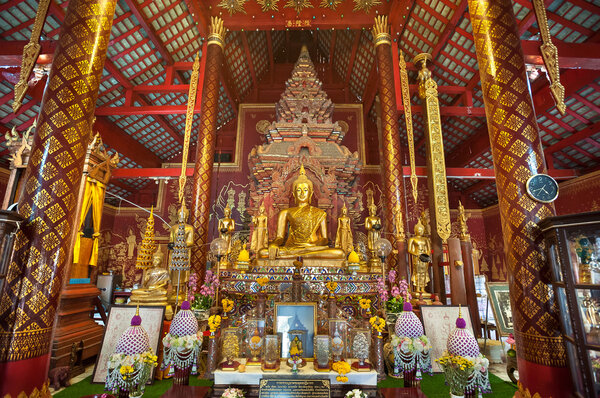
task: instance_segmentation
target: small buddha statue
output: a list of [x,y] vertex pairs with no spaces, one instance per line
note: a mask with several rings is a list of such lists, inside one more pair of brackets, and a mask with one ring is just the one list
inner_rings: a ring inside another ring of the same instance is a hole
[[[194,244],[194,231],[192,225],[186,223],[189,216],[189,211],[183,204],[178,213],[178,222],[170,228],[169,239],[169,247],[172,248],[175,242],[180,223],[184,224],[185,238],[185,242],[188,249],[188,259],[189,257],[189,252]],[[169,302],[174,303],[176,302],[177,287],[179,286],[179,303],[185,301],[185,288],[189,279],[189,271],[184,271],[170,270],[170,277],[173,289],[172,293],[169,297]]]
[[290,344],[290,354],[292,353],[292,349],[296,347],[296,351],[293,352],[296,352],[298,356],[299,354],[301,357],[303,353],[302,344],[302,343],[298,337],[299,336],[294,336],[294,337]]
[[254,230],[252,234],[251,243],[250,248],[252,252],[257,253],[261,249],[268,247],[268,218],[266,214],[266,210],[264,204],[261,204],[259,208],[259,213],[257,216],[253,216],[251,220],[254,225]]
[[467,222],[467,217],[464,206],[462,205],[461,201],[459,201],[458,212],[459,210],[458,220],[459,230],[459,234],[460,240],[465,241],[466,241],[470,240],[470,236],[468,231]]
[[[375,242],[380,238],[381,222],[380,218],[376,215],[377,211],[377,206],[374,204],[370,204],[368,207],[369,216],[365,217],[365,227],[367,231],[367,248],[370,253],[374,253],[375,249]],[[375,256],[375,254],[372,255]]]
[[234,232],[235,228],[235,221],[231,217],[231,209],[228,203],[224,210],[224,218],[220,219],[218,225],[219,237],[223,239],[227,242],[228,246],[227,251],[227,255],[229,255],[231,251],[231,244],[232,236]]
[[346,253],[350,253],[353,249],[353,239],[351,227],[350,223],[350,219],[348,216],[348,211],[345,203],[341,210],[341,214],[338,218],[338,226],[335,243],[335,247],[342,249]]
[[129,304],[132,305],[153,305],[166,307],[165,317],[168,321],[173,317],[172,307],[168,304],[167,287],[170,280],[168,271],[163,267],[164,261],[164,254],[161,252],[156,252],[153,256],[152,268],[147,269],[144,274],[141,287],[132,291]]
[[428,270],[430,261],[431,243],[429,239],[423,236],[425,228],[424,227],[420,220],[415,224],[414,235],[407,241],[407,250],[410,255],[411,253],[413,272],[412,281],[416,293],[425,293],[425,288],[430,280]]
[[296,206],[281,211],[278,217],[276,238],[269,244],[268,249],[262,249],[258,251],[258,258],[267,259],[290,259],[301,256],[305,259],[344,259],[346,255],[342,249],[328,247],[326,212],[310,204],[313,192],[313,184],[306,176],[304,167],[301,166],[298,178],[293,182],[292,191]]

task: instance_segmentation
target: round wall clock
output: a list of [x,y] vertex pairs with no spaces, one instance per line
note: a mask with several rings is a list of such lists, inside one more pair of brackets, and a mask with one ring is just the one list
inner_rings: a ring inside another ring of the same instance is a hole
[[555,179],[548,175],[544,174],[537,174],[530,177],[527,182],[526,185],[527,192],[530,197],[535,200],[544,203],[551,203],[558,197],[559,189],[558,184]]

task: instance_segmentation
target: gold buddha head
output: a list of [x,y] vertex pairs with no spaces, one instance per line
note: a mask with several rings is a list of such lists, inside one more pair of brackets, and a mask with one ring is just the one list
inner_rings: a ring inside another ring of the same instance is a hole
[[224,210],[224,217],[226,218],[230,218],[231,216],[231,207],[230,209],[229,205],[228,203]]
[[261,204],[259,208],[259,214],[265,214],[266,209],[264,205],[265,204]]
[[296,203],[296,204],[303,203],[310,203],[312,197],[313,191],[313,183],[306,177],[305,168],[301,165],[298,177],[293,183],[293,193]]
[[376,216],[377,208],[378,207],[374,204],[370,204],[368,207],[369,215],[373,217]]
[[162,266],[164,262],[164,253],[160,251],[158,251],[154,253],[153,258],[153,267],[158,268],[162,268]]
[[341,210],[341,215],[343,216],[347,216],[348,211],[347,210],[346,204],[344,202],[344,205]]
[[422,224],[420,218],[414,228],[414,232],[416,236],[423,236],[425,229],[424,225]]
[[187,220],[189,216],[189,210],[186,208],[185,203],[182,203],[182,204],[178,212],[178,222],[181,223],[185,223]]

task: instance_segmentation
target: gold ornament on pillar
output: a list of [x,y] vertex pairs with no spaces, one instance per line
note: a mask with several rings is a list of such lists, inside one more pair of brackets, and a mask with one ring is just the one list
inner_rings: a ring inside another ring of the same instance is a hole
[[226,32],[222,18],[216,17],[211,17],[211,21],[210,32],[208,38],[208,45],[212,44],[216,44],[220,46],[224,51],[224,47]]
[[403,105],[406,124],[410,164],[411,173],[410,180],[412,188],[412,192],[415,204],[417,203],[418,197],[418,179],[416,173],[415,156],[414,141],[410,95],[408,80],[408,76],[406,68],[406,63],[404,59],[404,55],[402,51],[400,51],[399,62],[400,69],[401,85]]
[[41,0],[39,3],[38,8],[29,43],[24,47],[23,51],[22,62],[19,81],[15,86],[15,98],[12,107],[14,113],[18,112],[21,106],[28,87],[28,80],[35,65],[41,49],[39,42],[40,35],[45,22],[51,0]]
[[184,190],[187,179],[186,174],[190,139],[195,107],[199,72],[199,56],[197,53],[194,61],[188,95],[188,103],[186,113],[186,122],[185,127],[183,149],[181,167],[181,171],[179,179],[179,190],[178,195],[179,203],[183,203]]
[[387,44],[391,45],[391,36],[388,30],[387,17],[388,16],[380,15],[375,18],[375,23],[372,31],[374,46],[376,47],[382,44]]
[[540,48],[543,60],[551,83],[550,88],[553,97],[556,103],[557,108],[563,116],[566,112],[566,106],[564,100],[564,94],[565,90],[560,81],[560,75],[558,53],[556,46],[552,43],[552,39],[549,30],[544,0],[533,0],[533,4],[539,28],[542,41]]
[[458,212],[459,212],[458,216],[459,232],[459,237],[461,241],[470,241],[470,235],[468,231],[467,223],[466,223],[468,218],[465,211],[464,207],[461,202],[462,201],[459,201]]
[[436,231],[445,244],[451,233],[451,225],[448,196],[443,139],[441,127],[441,121],[438,98],[437,85],[431,76],[431,72],[427,68],[427,62],[432,60],[431,54],[423,53],[416,56],[413,61],[416,66],[420,68],[418,77],[419,89],[419,96],[424,102],[423,107],[425,111],[427,131],[428,148],[430,152],[431,163],[433,179],[433,194],[435,198],[434,203],[436,218]]

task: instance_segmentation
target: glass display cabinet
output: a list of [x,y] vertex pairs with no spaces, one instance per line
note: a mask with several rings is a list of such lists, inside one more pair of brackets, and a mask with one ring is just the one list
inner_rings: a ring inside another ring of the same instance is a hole
[[261,367],[263,371],[268,372],[275,372],[279,370],[280,366],[280,361],[281,357],[280,352],[281,343],[280,340],[279,335],[266,335],[264,338],[264,346],[262,366]]
[[248,320],[243,331],[244,335],[245,348],[246,366],[260,366],[262,363],[262,356],[264,340],[265,323],[265,319],[252,317],[248,319]]
[[346,320],[342,319],[329,319],[329,334],[331,337],[331,343],[333,358],[334,362],[340,361],[347,357],[347,341],[348,325]]
[[328,335],[316,335],[314,339],[314,361],[313,365],[315,370],[321,372],[327,372],[331,370],[331,359],[332,355],[331,346],[331,337]]
[[223,357],[223,361],[219,367],[221,370],[230,371],[234,371],[238,369],[240,363],[236,360],[240,355],[240,345],[238,333],[239,332],[237,328],[229,327],[222,330],[221,345],[221,352]]
[[539,225],[543,231],[548,259],[551,268],[553,289],[561,314],[561,325],[569,363],[569,367],[574,385],[574,395],[578,397],[595,397],[600,395],[600,211],[573,215],[553,217],[543,220]]

